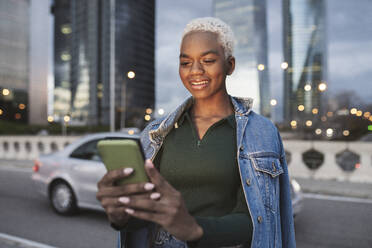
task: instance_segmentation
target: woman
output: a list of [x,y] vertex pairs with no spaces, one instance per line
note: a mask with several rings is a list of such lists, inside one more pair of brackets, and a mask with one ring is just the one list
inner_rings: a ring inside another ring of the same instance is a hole
[[287,167],[281,140],[277,130],[269,120],[251,111],[252,100],[232,97],[227,94],[225,81],[226,77],[234,72],[235,60],[233,56],[233,35],[230,27],[217,18],[200,18],[191,21],[185,29],[180,49],[179,75],[184,85],[192,96],[168,116],[150,123],[142,133],[141,141],[148,159],[145,164],[146,171],[152,183],[115,186],[114,182],[131,174],[134,170],[130,168],[108,172],[98,184],[97,198],[105,209],[112,226],[120,231],[119,246],[128,248],[157,247],[295,247],[293,220]]

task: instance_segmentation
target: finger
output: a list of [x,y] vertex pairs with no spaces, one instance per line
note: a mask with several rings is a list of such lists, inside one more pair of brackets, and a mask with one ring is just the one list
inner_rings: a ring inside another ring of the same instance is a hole
[[164,194],[165,192],[174,191],[174,189],[162,176],[154,166],[151,160],[146,160],[145,164],[145,168],[146,172],[149,177],[150,181],[155,184],[155,187],[160,193]]
[[98,188],[106,186],[111,186],[115,184],[113,183],[119,179],[120,179],[128,177],[133,172],[133,168],[131,168],[127,167],[127,168],[116,169],[114,170],[108,171],[98,183]]
[[148,192],[151,192],[155,187],[155,185],[151,183],[143,183],[129,184],[117,186],[113,186],[103,187],[99,189],[96,195],[98,200],[99,200],[105,197],[116,197],[129,195],[140,194]]
[[169,207],[162,202],[160,201],[156,201],[152,199],[150,199],[150,197],[145,198],[143,197],[121,197],[117,200],[127,207],[133,209],[146,211],[151,212],[166,213],[169,208]]
[[[116,207],[121,207],[123,206],[123,199],[128,198],[129,197],[106,197],[101,200],[101,204],[103,208]],[[149,192],[141,194],[132,196],[135,199],[157,199],[161,196],[160,195],[159,193],[152,193]],[[155,194],[155,198],[151,195]],[[121,199],[122,199],[122,200],[118,200]]]
[[149,221],[162,225],[162,220],[164,220],[166,216],[164,214],[151,212],[144,211],[131,209],[132,208],[126,208],[125,210],[128,215],[141,219]]

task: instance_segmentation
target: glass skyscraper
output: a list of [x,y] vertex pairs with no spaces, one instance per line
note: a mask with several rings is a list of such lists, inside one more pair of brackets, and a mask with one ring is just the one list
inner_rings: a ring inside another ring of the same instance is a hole
[[235,72],[227,78],[227,89],[230,95],[244,97],[252,97],[254,100],[253,109],[266,116],[270,116],[270,91],[268,67],[267,48],[266,0],[214,0],[213,4],[214,10],[214,15],[230,25],[235,35],[235,46],[234,55],[236,59],[236,65]]
[[306,121],[311,121],[314,125],[319,121],[324,108],[322,105],[326,83],[326,57],[325,4],[325,0],[304,0],[300,1],[294,0],[283,0],[283,23],[284,39],[283,43],[284,47],[284,59],[287,64],[284,68],[284,119],[286,123],[296,121],[297,126],[305,126]]
[[30,29],[29,25],[30,19],[30,4],[29,0],[2,0],[0,3],[0,120],[19,121],[28,123],[28,107],[29,67],[29,41]]
[[[66,114],[70,115],[73,123],[91,125],[108,125],[110,121],[110,80],[114,77],[114,84],[116,128],[123,126],[143,127],[145,121],[144,117],[147,108],[154,109],[154,34],[155,2],[143,0],[117,0],[113,1],[95,0],[55,0],[52,10],[55,14],[55,65],[55,115],[61,117]],[[132,79],[127,76],[129,71],[134,72]],[[110,52],[114,47],[114,57]],[[112,6],[115,12],[110,11]],[[114,66],[114,75],[111,71]]]

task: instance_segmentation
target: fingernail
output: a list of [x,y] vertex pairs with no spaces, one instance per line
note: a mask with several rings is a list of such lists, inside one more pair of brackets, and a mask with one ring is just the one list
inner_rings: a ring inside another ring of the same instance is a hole
[[132,173],[133,172],[133,168],[125,168],[123,171],[125,175],[128,175]]
[[125,209],[125,211],[129,214],[133,214],[134,212],[134,210],[129,208]]
[[126,197],[120,197],[118,200],[123,203],[126,204],[130,202],[130,198]]
[[150,190],[154,189],[155,185],[151,183],[147,183],[144,185],[144,189],[146,190]]
[[145,163],[145,165],[149,168],[153,168],[154,167],[152,161],[149,159],[147,159]]
[[157,192],[153,193],[150,195],[151,200],[152,199],[155,200],[160,198],[161,194]]

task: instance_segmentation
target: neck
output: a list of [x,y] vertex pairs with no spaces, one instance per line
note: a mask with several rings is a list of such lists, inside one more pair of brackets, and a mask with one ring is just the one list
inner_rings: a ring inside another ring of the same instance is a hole
[[195,99],[194,97],[194,103],[192,107],[192,111],[194,116],[197,117],[223,117],[230,115],[234,113],[233,107],[229,96],[226,91],[222,94],[216,95],[212,98],[204,99]]

